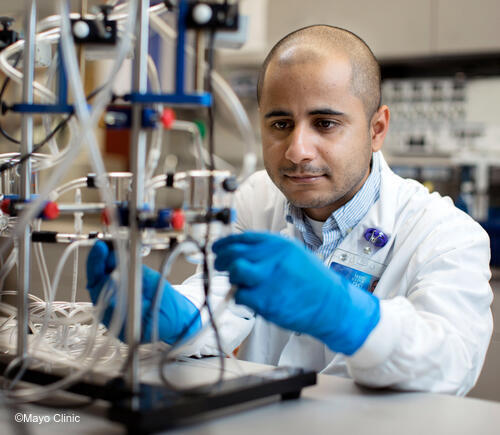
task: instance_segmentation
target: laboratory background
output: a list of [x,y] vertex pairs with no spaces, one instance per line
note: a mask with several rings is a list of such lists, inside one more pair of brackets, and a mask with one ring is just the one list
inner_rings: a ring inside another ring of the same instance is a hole
[[[96,393],[100,400],[116,400],[93,390],[124,371],[131,386],[164,355],[172,356],[159,346],[135,346],[127,357],[127,345],[114,337],[112,343],[95,318],[86,285],[85,270],[87,255],[96,238],[113,244],[119,259],[128,259],[129,268],[119,267],[116,273],[128,278],[129,293],[133,292],[134,269],[143,263],[164,272],[170,282],[178,285],[200,268],[202,252],[196,249],[211,237],[218,238],[231,232],[231,200],[237,185],[251,173],[263,168],[256,91],[259,70],[268,50],[285,34],[311,24],[328,24],[348,29],[366,40],[382,67],[382,103],[390,106],[390,128],[382,150],[391,169],[402,177],[416,179],[429,189],[451,197],[455,204],[483,226],[490,236],[494,330],[479,381],[465,399],[475,406],[471,410],[456,399],[447,421],[461,414],[500,415],[500,305],[496,298],[500,293],[500,4],[495,0],[386,0],[382,2],[359,0],[257,0],[190,2],[186,1],[2,0],[0,5],[0,295],[0,359],[4,376],[0,406],[5,409],[1,422],[9,434],[11,415],[23,403],[46,398],[76,384],[85,398]],[[138,411],[133,404],[120,404],[108,415],[78,416],[96,433],[118,433],[132,421],[159,420],[158,414]],[[218,401],[208,396],[171,411],[187,417],[186,433],[190,433],[190,409],[209,410],[267,396],[265,386],[247,388],[244,382]],[[309,374],[290,372],[268,375],[269,388],[289,399],[297,391],[317,388]],[[228,418],[222,411],[208,423],[215,434],[251,423],[253,417],[245,409]],[[76,410],[60,412],[68,420],[57,427],[52,412],[45,429],[83,428],[72,426]],[[121,309],[137,320],[133,296],[125,295]],[[201,376],[186,369],[187,362],[171,371],[194,382]],[[262,412],[263,422],[280,417],[263,406],[249,412]],[[219,360],[206,362],[216,384]],[[153,390],[150,400],[155,403],[164,392]],[[36,405],[28,405],[35,415],[45,415]],[[360,409],[369,414],[371,403],[360,403]],[[203,371],[203,359],[194,362],[195,369]],[[408,402],[408,408],[419,409],[425,405]],[[347,398],[353,387],[341,384]],[[193,410],[198,430],[204,427]],[[207,33],[208,21],[218,32]],[[441,399],[428,399],[439,409]],[[372,392],[360,391],[364,395],[373,402]],[[348,407],[349,399],[336,405]],[[407,419],[406,410],[398,418]]]

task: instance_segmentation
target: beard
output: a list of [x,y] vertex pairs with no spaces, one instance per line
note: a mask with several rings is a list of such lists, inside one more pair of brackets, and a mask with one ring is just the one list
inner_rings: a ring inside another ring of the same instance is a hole
[[[285,167],[280,167],[274,174],[265,163],[266,170],[273,182],[293,206],[304,209],[324,208],[337,204],[339,208],[350,200],[362,186],[362,181],[368,177],[369,169],[358,173],[352,174],[343,179],[339,185],[333,182],[332,171],[329,167],[316,167],[309,163],[302,164],[291,164]],[[330,182],[331,189],[316,189],[312,186],[310,191],[303,189],[292,189],[284,179],[286,175],[298,174],[303,173],[311,175],[325,176],[325,180]]]

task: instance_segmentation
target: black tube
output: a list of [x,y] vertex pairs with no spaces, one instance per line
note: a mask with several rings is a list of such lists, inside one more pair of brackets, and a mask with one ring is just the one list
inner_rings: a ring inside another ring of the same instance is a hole
[[45,243],[57,243],[57,235],[58,233],[54,231],[33,231],[31,236],[32,242]]

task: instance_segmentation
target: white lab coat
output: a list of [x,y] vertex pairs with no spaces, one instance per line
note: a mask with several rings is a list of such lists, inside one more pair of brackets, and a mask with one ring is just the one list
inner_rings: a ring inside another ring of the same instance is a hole
[[[226,310],[219,323],[226,350],[234,348],[241,343],[238,358],[268,364],[299,366],[323,373],[350,376],[358,382],[367,386],[439,392],[464,395],[473,387],[480,372],[492,332],[490,273],[489,266],[490,253],[488,236],[483,229],[466,214],[455,208],[451,199],[432,193],[416,181],[403,179],[393,173],[379,152],[381,164],[380,198],[356,227],[355,226],[338,247],[349,252],[366,255],[364,249],[368,244],[362,235],[367,228],[378,228],[390,237],[385,247],[372,249],[370,259],[387,265],[373,293],[381,299],[381,320],[360,349],[351,358],[335,353],[313,337],[284,330],[251,313],[247,308],[233,304]],[[285,221],[285,197],[274,185],[265,172],[261,171],[251,176],[236,195],[237,229],[276,232],[288,237],[301,237],[294,227]],[[199,306],[202,300],[199,290],[199,278],[193,277],[177,288]],[[192,343],[191,353],[198,355],[213,353],[213,337],[208,334]],[[220,299],[228,289],[227,279],[219,275],[214,282],[215,300]]]

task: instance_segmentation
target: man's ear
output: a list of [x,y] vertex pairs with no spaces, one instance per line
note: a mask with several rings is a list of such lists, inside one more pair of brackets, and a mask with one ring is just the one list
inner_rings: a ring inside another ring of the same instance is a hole
[[376,112],[372,117],[370,124],[371,147],[373,152],[379,151],[382,147],[383,143],[389,127],[390,117],[390,112],[388,106],[382,105]]

